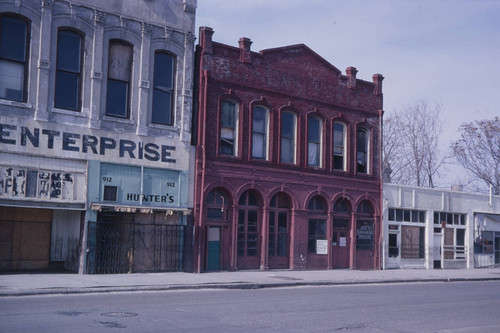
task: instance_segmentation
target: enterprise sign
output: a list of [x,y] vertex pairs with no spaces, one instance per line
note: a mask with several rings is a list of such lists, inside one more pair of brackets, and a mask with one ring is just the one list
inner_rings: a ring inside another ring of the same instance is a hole
[[60,131],[41,128],[32,128],[10,124],[0,123],[0,146],[9,145],[34,148],[39,149],[42,154],[46,149],[53,150],[58,150],[96,155],[118,155],[119,158],[134,159],[176,164],[177,160],[172,157],[172,153],[176,150],[175,146],[152,143],[146,143],[136,140],[118,139],[102,136],[91,135]]

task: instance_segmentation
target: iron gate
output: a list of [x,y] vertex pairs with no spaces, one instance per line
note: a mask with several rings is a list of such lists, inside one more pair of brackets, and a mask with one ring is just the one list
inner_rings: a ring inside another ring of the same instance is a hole
[[185,226],[181,225],[153,224],[146,224],[123,221],[118,221],[111,219],[101,219],[96,222],[88,221],[87,254],[87,274],[103,274],[145,272],[168,272],[181,271],[183,266],[183,250],[185,231]]

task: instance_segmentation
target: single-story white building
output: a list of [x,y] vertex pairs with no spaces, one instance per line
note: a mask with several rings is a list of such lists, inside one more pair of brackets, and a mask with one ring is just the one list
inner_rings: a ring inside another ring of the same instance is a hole
[[462,192],[460,187],[447,190],[405,186],[385,183],[383,191],[383,214],[382,265],[383,269],[404,268],[468,268],[489,267],[500,264],[500,196],[477,194]]

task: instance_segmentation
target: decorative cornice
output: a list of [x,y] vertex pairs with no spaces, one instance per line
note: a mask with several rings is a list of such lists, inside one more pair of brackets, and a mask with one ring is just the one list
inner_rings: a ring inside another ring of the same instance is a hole
[[152,25],[147,23],[143,22],[141,28],[142,34],[148,35],[151,34],[153,27]]
[[102,26],[104,23],[106,14],[104,12],[97,10],[95,10],[94,13],[94,24],[100,26]]
[[44,8],[51,9],[53,6],[53,0],[41,0],[41,7]]

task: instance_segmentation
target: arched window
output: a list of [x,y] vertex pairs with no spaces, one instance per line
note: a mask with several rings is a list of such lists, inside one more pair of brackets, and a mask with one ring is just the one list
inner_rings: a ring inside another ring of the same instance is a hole
[[369,130],[363,127],[358,127],[357,130],[356,154],[357,166],[357,173],[369,173]]
[[269,257],[284,257],[288,256],[289,250],[288,240],[289,236],[289,218],[291,205],[287,195],[283,193],[278,193],[271,198],[269,214]]
[[295,164],[296,138],[296,114],[289,112],[283,112],[281,116],[281,162],[284,163]]
[[373,215],[374,211],[372,203],[368,200],[363,200],[358,204],[357,213]]
[[252,157],[259,159],[268,159],[268,147],[269,117],[269,111],[263,107],[259,106],[255,106],[252,111]]
[[152,114],[151,122],[160,124],[171,125],[173,122],[174,98],[175,58],[171,55],[163,51],[155,51],[154,64],[153,91]]
[[326,204],[324,199],[320,196],[315,196],[311,198],[308,204],[308,213],[309,217],[308,224],[308,252],[310,253],[323,254],[327,253],[321,253],[320,250],[321,246],[317,246],[326,241],[326,230],[327,228],[326,223],[327,219]]
[[350,229],[350,222],[349,224],[351,211],[349,200],[345,198],[340,198],[335,201],[333,208],[334,213],[333,220],[333,227],[336,229]]
[[225,192],[221,189],[215,189],[208,193],[205,203],[207,211],[207,220],[227,220],[229,203],[228,201],[228,197]]
[[82,74],[83,36],[81,33],[65,28],[61,28],[58,32],[57,54],[54,103],[54,107],[64,109],[72,110],[76,111],[80,110],[81,102],[80,94],[81,90]]
[[106,102],[106,115],[124,118],[128,118],[129,114],[130,85],[132,68],[133,53],[133,49],[132,45],[124,41],[114,39],[109,41],[108,66],[107,91]]
[[238,156],[238,114],[238,104],[234,102],[226,100],[221,103],[220,118],[220,139],[219,152],[223,155],[234,156]]
[[19,17],[5,14],[0,15],[0,98],[15,101],[27,101],[27,93],[26,89],[28,72],[29,38],[29,21],[23,19]]
[[346,171],[346,150],[347,152],[346,145],[346,125],[341,122],[334,122],[333,129],[333,145],[332,143],[333,151],[333,169],[337,170],[341,170]]
[[315,117],[309,117],[308,122],[308,165],[315,167],[321,167],[322,161],[322,122],[319,118]]

